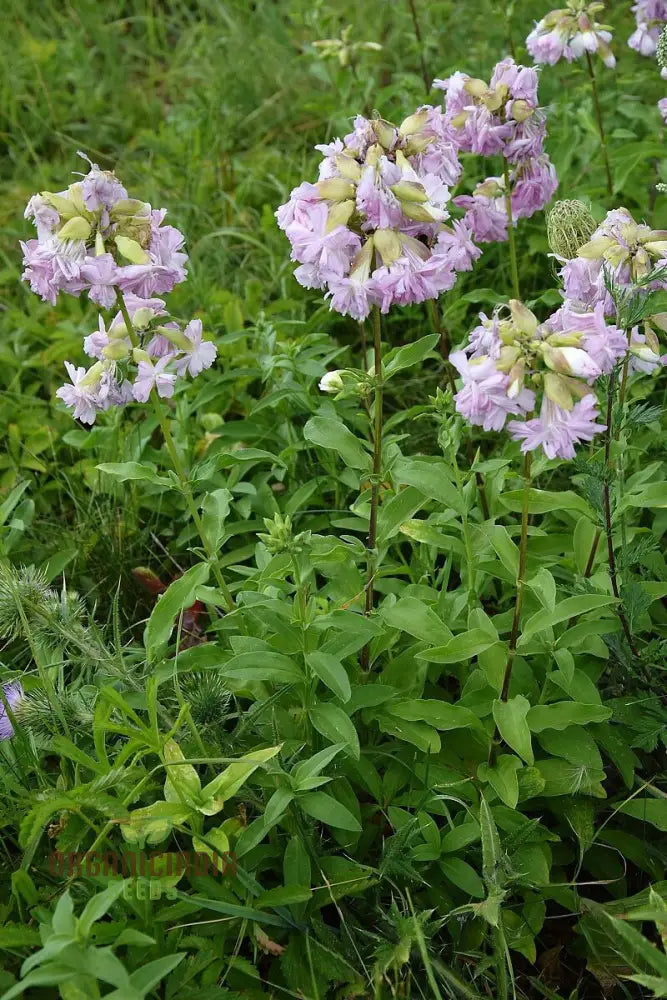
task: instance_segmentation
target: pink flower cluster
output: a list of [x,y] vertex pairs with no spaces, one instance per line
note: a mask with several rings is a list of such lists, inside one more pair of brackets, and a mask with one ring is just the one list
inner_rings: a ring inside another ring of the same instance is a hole
[[166,209],[153,210],[149,204],[128,197],[128,192],[112,172],[104,171],[90,161],[89,173],[60,193],[43,192],[32,197],[25,210],[25,217],[32,220],[37,230],[37,238],[22,242],[25,269],[23,275],[33,291],[54,305],[60,290],[78,297],[83,290],[102,308],[111,308],[116,298],[115,288],[143,297],[169,292],[178,283],[185,279],[187,255],[183,252],[184,236],[175,228],[164,224]]
[[276,211],[277,223],[291,242],[291,258],[299,264],[294,275],[304,287],[325,289],[332,309],[362,321],[374,305],[386,313],[394,304],[405,305],[432,299],[455,285],[458,272],[470,270],[481,252],[472,242],[470,230],[462,221],[447,225],[450,188],[461,175],[458,153],[450,125],[439,108],[424,106],[397,127],[381,119],[356,118],[352,133],[316,148],[322,155],[317,183],[304,182],[292,191],[289,201]]
[[[590,440],[605,427],[597,422],[597,401],[592,385],[602,373],[608,373],[628,349],[625,335],[614,327],[607,327],[602,309],[590,314],[577,312],[567,303],[544,324],[539,324],[534,314],[518,301],[511,300],[509,317],[499,311],[490,319],[481,313],[481,324],[471,332],[466,348],[451,355],[451,360],[462,377],[462,387],[455,397],[456,410],[467,420],[488,430],[500,431],[506,425],[511,438],[522,442],[522,452],[532,451],[540,447],[548,458],[574,458],[576,444]],[[542,396],[538,416],[533,416],[540,391]]]
[[84,352],[95,361],[89,369],[64,362],[71,382],[58,389],[56,394],[82,423],[93,424],[99,412],[134,401],[146,402],[153,391],[160,397],[172,397],[177,379],[187,374],[195,376],[212,365],[217,353],[214,343],[203,340],[201,320],[195,319],[183,326],[169,318],[163,299],[152,295],[167,292],[186,277],[182,233],[164,224],[165,210],[154,211],[148,204],[127,197],[127,191],[113,173],[104,172],[93,163],[87,175],[60,194],[42,193],[31,198],[25,213],[37,226],[37,239],[22,244],[26,269],[24,277],[39,296],[54,304],[60,290],[76,296],[85,290],[93,302],[106,309],[117,303],[123,307],[107,325],[100,315],[97,329],[84,339]]
[[107,327],[101,315],[98,321],[98,329],[84,339],[84,352],[96,361],[89,369],[64,362],[71,382],[57,390],[56,394],[73,412],[74,417],[88,424],[93,424],[99,412],[134,401],[147,402],[153,390],[161,398],[172,397],[178,378],[189,374],[194,377],[213,364],[217,351],[215,344],[202,339],[202,322],[198,319],[191,320],[183,329],[167,317],[164,301],[158,298],[142,299],[129,293],[123,297],[133,330],[131,336],[121,312],[117,313]]
[[645,290],[667,289],[667,276],[659,271],[667,266],[667,231],[653,231],[648,226],[636,223],[628,209],[620,208],[609,212],[588,243],[578,249],[577,256],[565,263],[560,272],[566,297],[580,307],[592,309],[601,303],[607,315],[615,315],[615,305],[607,286],[611,280],[615,286],[623,290],[637,289],[637,281],[645,282],[653,272],[658,271],[656,279],[640,286]]
[[629,46],[644,56],[653,57],[656,53],[657,45],[661,32],[667,23],[667,0],[639,0],[632,7],[636,21],[636,29],[631,36],[628,42]]
[[568,0],[567,7],[550,12],[537,23],[526,39],[526,46],[536,63],[554,65],[564,57],[569,63],[588,54],[598,53],[607,67],[614,68],[616,61],[609,44],[612,38],[609,27],[598,23],[597,16],[605,8],[603,3],[588,3],[584,0]]
[[[538,73],[534,68],[522,67],[508,57],[496,66],[489,84],[459,72],[444,80],[436,80],[434,85],[445,92],[445,119],[460,150],[487,156],[501,154],[510,166],[509,174],[512,222],[515,226],[518,219],[531,217],[552,199],[558,184],[556,171],[544,149],[546,133],[545,116],[539,108],[537,95]],[[507,239],[508,215],[504,177],[489,177],[477,187],[471,195],[462,195],[452,199],[455,205],[465,210],[464,223],[478,242],[488,242]]]

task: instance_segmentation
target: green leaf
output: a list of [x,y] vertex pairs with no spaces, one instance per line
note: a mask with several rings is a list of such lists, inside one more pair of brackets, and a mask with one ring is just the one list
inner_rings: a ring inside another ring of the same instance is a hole
[[531,731],[535,733],[539,733],[547,729],[563,730],[572,725],[582,726],[588,723],[598,723],[608,720],[612,715],[612,710],[601,705],[580,703],[571,701],[562,701],[544,705],[539,705],[531,707],[527,715],[527,721]]
[[78,931],[83,937],[87,937],[91,932],[93,924],[99,920],[105,915],[122,892],[125,883],[121,880],[110,885],[104,890],[93,897],[88,901],[79,918]]
[[478,766],[478,777],[481,781],[488,782],[504,803],[511,809],[515,809],[519,799],[519,789],[517,771],[521,769],[521,761],[514,755],[502,754],[492,766],[484,762]]
[[307,664],[316,676],[343,702],[347,702],[351,696],[351,689],[349,679],[345,668],[334,656],[317,650],[307,656]]
[[232,493],[226,489],[218,489],[207,494],[201,504],[203,529],[212,551],[216,553],[220,547],[225,536],[224,525],[230,511],[230,503],[232,499]]
[[462,495],[454,484],[454,477],[451,469],[443,460],[431,461],[424,459],[415,459],[401,458],[395,464],[392,471],[394,479],[397,483],[412,486],[425,496],[438,502],[445,507],[450,508],[461,514],[466,513],[466,505]]
[[652,970],[662,977],[667,979],[667,955],[659,950],[639,931],[630,924],[606,912],[605,907],[589,899],[581,899],[581,909],[594,920],[609,939],[615,951],[631,969],[646,971]]
[[[533,488],[528,491],[528,507],[529,513],[545,513],[564,510],[577,512],[595,520],[595,515],[588,503],[572,491],[552,492]],[[504,493],[498,499],[507,510],[519,513],[522,511],[524,491],[522,489]]]
[[482,851],[482,875],[488,890],[502,886],[502,851],[497,827],[491,810],[482,792],[480,799],[480,827]]
[[624,803],[619,807],[619,811],[642,822],[651,824],[663,832],[667,832],[667,798],[636,797]]
[[621,508],[634,507],[664,508],[667,507],[667,481],[647,484],[642,487],[640,491],[626,494]]
[[150,660],[168,642],[176,619],[180,612],[190,607],[195,601],[197,588],[207,582],[210,571],[209,563],[200,563],[186,571],[182,576],[170,584],[166,591],[160,596],[147,624],[144,634],[145,646]]
[[381,730],[385,733],[412,744],[424,752],[431,753],[438,753],[441,748],[441,741],[437,730],[423,722],[411,722],[385,712],[376,712],[375,718]]
[[309,717],[314,728],[333,743],[338,744],[343,743],[351,756],[358,760],[360,756],[359,739],[354,725],[347,714],[339,707],[330,702],[316,704],[309,711]]
[[484,885],[476,871],[467,863],[459,858],[444,858],[439,861],[439,865],[443,873],[448,880],[468,895],[477,898],[483,898],[485,894]]
[[525,640],[532,635],[577,615],[580,615],[607,606],[617,603],[616,599],[612,596],[603,594],[580,594],[561,601],[553,610],[543,609],[535,614],[523,625],[521,639]]
[[305,813],[319,821],[335,828],[355,833],[361,833],[361,827],[355,816],[344,806],[331,796],[321,791],[316,791],[303,794],[298,796],[297,801]]
[[484,651],[497,641],[485,630],[475,628],[459,634],[444,645],[417,654],[417,658],[430,662],[447,664],[460,662],[471,658]]
[[261,653],[253,652],[241,653],[231,658],[220,668],[220,672],[227,678],[245,683],[256,682],[271,682],[283,684],[299,683],[304,681],[304,674],[298,665],[288,657],[280,653],[262,651]]
[[298,885],[291,885],[287,886],[281,886],[262,892],[254,901],[256,908],[277,907],[289,905],[303,902],[307,902],[311,899],[312,893],[309,887]]
[[531,707],[529,700],[522,695],[518,695],[504,702],[496,699],[493,704],[493,715],[499,732],[505,743],[530,765],[534,764],[534,758],[531,740],[531,732],[526,720],[527,715]]
[[275,746],[251,751],[230,765],[219,775],[210,782],[202,789],[201,796],[202,805],[198,809],[205,815],[214,815],[221,810],[227,800],[235,795],[248,778],[254,773],[256,769],[276,756],[282,748],[282,744]]
[[380,616],[387,626],[398,629],[418,639],[437,645],[446,644],[453,638],[450,630],[435,612],[426,604],[414,597],[402,597],[394,606],[380,608]]
[[487,523],[483,525],[483,529],[500,560],[503,565],[515,578],[518,574],[519,558],[519,552],[518,548],[511,538],[506,528],[502,526],[491,523]]
[[317,445],[337,452],[341,457],[346,465],[359,470],[370,471],[371,465],[371,458],[359,439],[341,422],[333,418],[316,416],[308,421],[302,431],[305,439]]
[[385,707],[385,711],[407,721],[421,721],[436,729],[445,731],[472,728],[483,729],[480,719],[469,709],[461,705],[453,704],[437,699],[416,699],[396,701]]
[[133,480],[140,480],[147,481],[155,485],[170,487],[172,481],[157,474],[156,467],[152,464],[129,461],[121,463],[103,463],[96,466],[97,470],[105,474],[119,479],[123,482]]
[[389,378],[400,371],[418,364],[431,354],[440,338],[436,333],[424,337],[416,341],[394,349],[387,354],[383,364],[385,378]]

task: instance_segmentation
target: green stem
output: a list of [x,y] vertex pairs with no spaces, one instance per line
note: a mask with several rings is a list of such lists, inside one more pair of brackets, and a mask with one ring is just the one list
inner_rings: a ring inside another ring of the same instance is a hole
[[527,550],[529,493],[531,485],[531,452],[527,451],[524,457],[524,480],[522,508],[521,533],[519,551],[519,562],[516,585],[516,599],[505,673],[500,697],[503,702],[507,701],[519,634],[519,625],[522,606],[525,577]]
[[504,158],[503,162],[505,197],[505,204],[507,217],[508,231],[508,238],[512,279],[513,295],[516,300],[520,299],[520,294],[519,277],[516,244],[512,213],[512,208],[510,176],[510,170],[508,161]]
[[[612,370],[608,383],[606,415],[607,429],[605,435],[603,502],[604,517],[607,542],[609,574],[613,596],[620,601],[620,595],[617,578],[617,572],[614,549],[610,492],[610,480],[612,472],[611,445],[614,436],[612,430],[615,375]],[[639,659],[639,653],[634,643],[627,618],[620,602],[616,608],[624,635],[630,649],[635,657]]]
[[[382,470],[383,387],[382,378],[381,334],[381,322],[380,311],[376,305],[373,310],[374,375],[375,379],[373,417],[373,465],[371,481],[371,498],[367,555],[367,574],[365,590],[365,615],[369,615],[373,610],[374,602],[374,583],[377,567],[376,537],[377,533],[377,518]],[[362,653],[362,665],[367,668],[369,660],[369,648],[367,644]]]
[[[466,585],[468,606],[472,606],[475,590],[474,583],[475,585],[474,571],[473,567],[474,563],[472,552],[468,518],[467,505],[465,511],[462,515],[462,522],[466,563]],[[455,476],[458,494],[463,495],[463,485],[457,460],[456,447],[452,444],[451,451],[452,464]]]
[[204,548],[207,558],[211,564],[217,583],[224,596],[229,611],[234,610],[234,600],[217,563],[217,557],[211,546],[204,529],[191,489],[187,475],[169,428],[165,412],[158,395],[155,391],[151,396],[155,414],[160,426],[164,440],[181,487],[189,511]]
[[415,0],[408,0],[416,39],[419,53],[420,64],[421,72],[424,84],[427,97],[431,90],[431,79],[428,73],[425,60],[423,40],[419,23]]
[[[174,442],[159,396],[155,390],[151,395],[152,404],[175,472],[178,478],[189,511],[199,535],[208,560],[211,564],[218,586],[222,592],[229,611],[234,610],[234,600],[221,572],[214,552],[206,535],[192,492],[186,470]],[[133,346],[138,346],[138,339],[131,320],[124,298],[120,289],[116,288],[116,298],[125,323],[129,338]]]
[[605,168],[608,193],[613,195],[613,184],[606,138],[601,109],[600,105],[593,61],[589,52],[586,52],[586,57],[591,84],[600,138],[601,147]]

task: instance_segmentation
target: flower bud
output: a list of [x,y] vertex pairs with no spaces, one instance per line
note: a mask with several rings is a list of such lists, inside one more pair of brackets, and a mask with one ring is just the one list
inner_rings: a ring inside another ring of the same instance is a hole
[[352,156],[344,154],[339,154],[334,159],[336,167],[341,175],[351,181],[358,182],[361,178],[362,171],[361,166]]
[[326,231],[331,232],[340,226],[346,226],[355,209],[355,202],[352,198],[342,202],[336,203],[329,208],[327,220]]
[[142,330],[146,329],[155,314],[153,310],[149,307],[144,306],[137,309],[134,313],[132,320],[133,326],[138,330]]
[[345,387],[341,375],[341,370],[335,370],[325,373],[322,377],[318,385],[319,389],[324,392],[334,394],[339,392]]
[[661,312],[663,313],[656,314],[651,317],[651,322],[658,327],[661,331],[667,332],[667,312]]
[[180,350],[189,351],[192,347],[191,343],[178,327],[170,325],[166,326],[160,326],[156,327],[156,333],[164,337]]
[[121,199],[114,204],[110,211],[111,218],[116,218],[134,216],[150,216],[150,205],[137,199]]
[[40,197],[50,206],[56,210],[61,217],[66,220],[70,219],[79,213],[73,203],[68,198],[58,194],[45,191],[40,193]]
[[68,187],[68,194],[69,198],[74,205],[79,215],[85,215],[87,210],[85,204],[83,196],[83,187],[82,182],[76,182]]
[[505,346],[501,348],[499,358],[496,363],[496,367],[500,372],[509,373],[512,368],[517,364],[521,356],[521,352],[519,348],[514,346]]
[[374,118],[371,123],[374,132],[380,145],[386,150],[391,150],[395,144],[396,138],[396,130],[394,126],[384,120],[379,118]]
[[577,256],[581,247],[587,243],[597,227],[595,220],[590,212],[583,203],[575,200],[557,201],[547,216],[547,236],[550,249],[559,256],[567,260],[572,259]]
[[91,388],[99,382],[104,370],[104,365],[102,362],[98,361],[89,369],[87,373],[80,382],[79,385],[87,388]]
[[95,237],[95,256],[101,256],[106,252],[103,238],[101,232],[98,230]]
[[488,84],[484,81],[478,78],[469,78],[464,84],[463,89],[473,97],[479,99],[483,98],[489,91]]
[[386,266],[390,266],[393,263],[401,256],[402,250],[401,242],[398,233],[391,229],[377,229],[374,235],[374,239],[375,247],[382,259],[382,263]]
[[452,118],[451,123],[453,127],[458,128],[463,128],[466,123],[470,113],[464,110],[457,115]]
[[510,382],[507,391],[508,398],[513,399],[519,395],[524,386],[525,366],[523,358],[510,368],[509,375]]
[[132,263],[138,265],[150,263],[150,256],[140,245],[137,241],[124,236],[116,235],[114,238],[115,243],[121,255]]
[[133,358],[137,363],[142,362],[147,362],[151,363],[151,359],[147,352],[140,348],[135,347],[132,351]]
[[422,109],[404,119],[399,128],[399,134],[403,137],[408,136],[421,131],[428,121],[430,112],[429,109]]
[[102,355],[107,359],[115,361],[121,360],[127,357],[129,353],[130,347],[127,341],[123,339],[113,339],[102,351]]
[[572,409],[574,404],[573,398],[565,380],[556,374],[548,373],[544,377],[544,390],[548,398],[557,405],[563,409],[568,411]]
[[331,178],[326,180],[317,182],[316,186],[322,198],[336,202],[341,202],[355,197],[355,187],[351,182],[342,178]]
[[516,122],[521,123],[529,119],[534,113],[534,109],[527,100],[520,99],[512,101],[510,112],[511,116]]
[[557,372],[582,378],[595,378],[601,374],[600,369],[587,352],[579,348],[573,347],[552,348],[545,344],[543,351],[545,362],[550,369]]
[[64,224],[58,233],[60,240],[86,240],[91,234],[91,227],[89,222],[84,218],[80,216],[75,216]]
[[538,322],[535,314],[521,302],[515,299],[511,299],[509,304],[512,320],[516,328],[521,332],[527,334],[534,339],[537,332]]
[[428,201],[428,196],[421,183],[404,180],[390,186],[390,190],[401,202],[416,203],[423,203]]

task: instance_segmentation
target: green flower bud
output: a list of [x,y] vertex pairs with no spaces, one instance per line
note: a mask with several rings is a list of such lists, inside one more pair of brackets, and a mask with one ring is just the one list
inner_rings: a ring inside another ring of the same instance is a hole
[[389,266],[393,263],[401,256],[402,250],[401,242],[398,233],[391,229],[377,229],[374,235],[374,241],[376,249],[380,255],[385,266]]
[[119,251],[122,256],[133,264],[142,265],[150,262],[150,257],[137,241],[124,236],[116,235],[114,240]]
[[544,390],[548,398],[563,409],[568,411],[573,408],[573,399],[565,380],[556,374],[548,373],[544,375]]
[[557,201],[547,216],[547,235],[549,246],[554,253],[567,260],[572,259],[577,256],[581,247],[587,244],[597,227],[597,223],[588,209],[582,202],[574,200]]
[[422,185],[416,182],[404,180],[390,186],[390,190],[401,202],[416,203],[424,203],[428,200],[428,196]]
[[127,341],[119,339],[113,339],[102,351],[103,356],[109,360],[118,361],[126,358],[129,353],[129,346]]
[[104,364],[102,362],[98,361],[91,367],[79,384],[79,385],[90,388],[98,383],[105,368]]
[[63,240],[86,240],[91,234],[91,227],[89,222],[81,216],[75,216],[65,223],[58,233],[59,238]]
[[68,198],[61,195],[45,191],[39,193],[43,200],[57,211],[61,218],[67,220],[72,218],[78,214],[77,208]]
[[351,182],[342,178],[332,178],[318,182],[316,185],[322,198],[336,202],[341,202],[355,197],[355,187]]
[[132,320],[133,326],[138,330],[144,330],[149,324],[154,315],[154,311],[148,307],[141,307],[135,311]]
[[362,171],[360,165],[352,156],[344,154],[338,154],[334,160],[336,167],[341,175],[351,181],[356,182],[360,180]]
[[95,238],[95,256],[101,256],[106,252],[103,238],[101,232],[97,231]]
[[151,362],[151,358],[146,351],[140,348],[135,347],[132,351],[133,358],[137,363],[142,362]]
[[355,209],[355,202],[352,198],[342,202],[332,205],[328,211],[327,224],[326,228],[327,232],[331,232],[339,226],[347,224]]
[[426,108],[409,116],[403,121],[399,127],[399,134],[403,137],[420,132],[427,123],[430,111]]
[[396,129],[388,122],[379,118],[374,118],[371,123],[378,142],[384,149],[391,149],[395,141],[396,135]]

